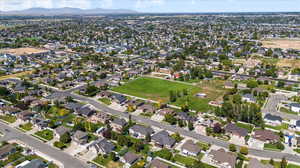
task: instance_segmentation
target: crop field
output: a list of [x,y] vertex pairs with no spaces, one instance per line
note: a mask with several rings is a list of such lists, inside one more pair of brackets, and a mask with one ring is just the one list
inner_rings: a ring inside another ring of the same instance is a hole
[[262,42],[263,46],[267,48],[274,48],[291,49],[298,49],[299,51],[300,47],[300,39],[267,39],[263,41]]

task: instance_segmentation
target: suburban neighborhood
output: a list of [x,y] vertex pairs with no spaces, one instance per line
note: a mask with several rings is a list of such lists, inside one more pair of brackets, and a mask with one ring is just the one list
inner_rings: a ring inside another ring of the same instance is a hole
[[62,16],[58,17],[36,16],[0,16],[0,167],[31,168],[81,168],[86,167],[103,168],[300,168],[300,160],[300,18],[298,13],[292,14],[279,13],[263,14],[235,14],[145,15],[141,14],[125,15],[83,16]]

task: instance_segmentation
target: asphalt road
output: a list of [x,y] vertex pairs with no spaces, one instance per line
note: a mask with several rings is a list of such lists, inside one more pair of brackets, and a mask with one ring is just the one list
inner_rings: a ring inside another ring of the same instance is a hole
[[64,168],[88,168],[87,164],[86,164],[66,153],[52,147],[38,140],[31,136],[24,133],[1,122],[0,123],[0,131],[4,134],[6,134],[2,137],[0,137],[0,141],[17,140],[21,141],[25,144],[46,155],[53,159],[58,161],[64,165]]
[[[138,123],[142,123],[151,126],[158,127],[158,128],[174,132],[178,132],[179,134],[184,136],[189,137],[208,143],[221,147],[226,148],[228,148],[229,144],[228,142],[216,139],[212,137],[206,136],[201,135],[194,132],[176,126],[172,126],[168,124],[151,120],[147,118],[140,116],[132,116],[132,119],[138,122]],[[66,96],[70,96],[74,98],[75,99],[86,102],[92,105],[97,109],[115,116],[119,116],[125,118],[129,118],[129,114],[119,111],[110,108],[104,105],[93,99],[78,95],[77,95],[70,93],[66,93],[65,92]],[[266,158],[281,159],[284,157],[289,161],[300,163],[300,156],[296,155],[279,152],[260,150],[253,149],[249,149],[249,154],[254,156]]]
[[277,110],[277,106],[280,102],[285,101],[289,100],[288,99],[285,95],[281,94],[271,94],[265,106],[262,110],[263,113],[265,114],[270,113],[274,115],[281,116],[283,118],[287,119],[300,120],[300,116],[292,114],[284,113]]

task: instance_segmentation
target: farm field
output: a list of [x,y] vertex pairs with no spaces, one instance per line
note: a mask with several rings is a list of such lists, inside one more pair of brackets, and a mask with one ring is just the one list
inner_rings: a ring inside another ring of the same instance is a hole
[[274,48],[291,49],[295,49],[299,50],[300,48],[300,40],[298,39],[267,39],[263,41],[262,42],[263,46],[267,48]]
[[[169,97],[170,91],[181,91],[185,89],[188,91],[188,95],[184,96],[178,97],[176,101],[171,104],[181,106],[187,103],[190,108],[197,111],[206,111],[210,109],[208,102],[212,100],[221,99],[226,90],[222,88],[224,82],[218,81],[204,81],[195,86],[188,84],[170,81],[162,79],[146,77],[142,77],[135,80],[129,82],[119,87],[114,88],[113,91],[138,97],[149,99],[156,101],[159,101],[163,103],[169,103]],[[195,96],[198,93],[205,93],[207,96],[204,98],[199,98]]]

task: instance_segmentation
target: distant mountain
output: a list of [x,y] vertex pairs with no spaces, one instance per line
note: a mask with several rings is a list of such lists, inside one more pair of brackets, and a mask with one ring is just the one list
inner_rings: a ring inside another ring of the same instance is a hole
[[1,16],[2,15],[44,15],[48,16],[55,15],[84,15],[103,14],[132,14],[137,13],[136,11],[124,9],[104,9],[98,8],[94,9],[90,9],[70,8],[30,8],[30,9],[15,11],[8,11],[6,12],[0,11]]

